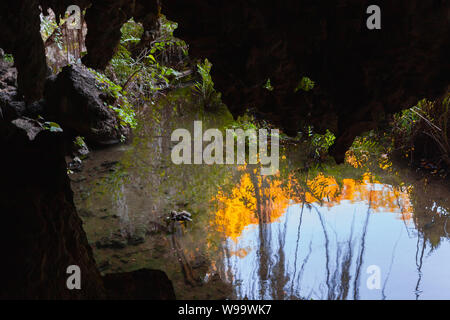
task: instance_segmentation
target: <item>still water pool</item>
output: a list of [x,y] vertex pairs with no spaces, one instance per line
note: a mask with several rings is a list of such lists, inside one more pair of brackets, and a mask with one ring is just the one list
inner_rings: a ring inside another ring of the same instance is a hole
[[[213,115],[197,110],[188,89],[183,89],[161,98],[159,104],[142,111],[140,124],[131,143],[93,152],[85,161],[82,171],[71,175],[76,204],[100,269],[103,273],[134,271],[141,268],[160,269],[166,272],[173,283],[179,299],[450,299],[450,251],[448,218],[450,206],[448,185],[440,181],[430,181],[407,168],[396,167],[384,155],[375,161],[364,163],[350,157],[346,164],[336,165],[331,161],[320,164],[308,161],[302,143],[285,142],[280,151],[280,173],[274,176],[261,176],[259,167],[254,165],[173,165],[170,159],[172,131],[178,128],[192,129],[194,120],[202,120],[205,127],[222,129],[234,123],[225,109]],[[167,223],[165,218],[171,210],[192,212],[193,223]]]

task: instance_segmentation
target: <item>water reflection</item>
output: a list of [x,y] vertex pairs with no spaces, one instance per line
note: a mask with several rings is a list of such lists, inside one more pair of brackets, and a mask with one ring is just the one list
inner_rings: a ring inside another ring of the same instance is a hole
[[[421,219],[415,214],[410,197],[413,193],[412,186],[395,187],[380,183],[369,173],[363,173],[361,180],[343,179],[339,184],[335,177],[326,176],[322,173],[302,183],[293,174],[283,181],[279,178],[261,178],[254,170],[245,170],[238,184],[227,197],[219,192],[220,209],[215,216],[217,228],[228,236],[224,246],[231,252],[224,257],[225,272],[232,274],[236,298],[264,299],[376,299],[442,298],[450,295],[449,269],[432,264],[434,259],[447,261],[450,248],[447,242],[441,243],[438,255],[425,257],[428,233],[421,232]],[[369,290],[366,284],[368,278],[367,267],[375,265],[381,269],[382,285],[379,290]],[[431,268],[438,268],[441,278],[432,273],[428,274],[427,283],[423,283],[424,258]],[[435,211],[445,225],[448,218],[441,215],[444,210],[435,205]],[[433,217],[432,227],[439,217]],[[424,297],[424,286],[429,288]],[[445,226],[443,236],[448,236]]]
[[[349,164],[314,167],[306,165],[299,146],[281,148],[280,174],[273,176],[261,176],[259,166],[210,166],[206,165],[176,166],[170,162],[170,133],[178,127],[191,128],[194,120],[202,120],[206,128],[223,128],[231,122],[230,114],[206,114],[196,108],[188,89],[167,96],[143,114],[132,144],[95,152],[85,163],[84,171],[72,177],[76,204],[83,217],[85,230],[93,247],[96,259],[103,272],[120,272],[146,268],[163,269],[173,281],[178,298],[199,299],[236,298],[261,299],[407,299],[450,298],[449,240],[447,224],[450,206],[448,186],[420,179],[407,169],[397,169],[383,156],[374,166],[349,156]],[[164,216],[171,210],[186,210],[192,213],[194,222],[189,224],[177,224],[173,231],[164,224]],[[366,284],[369,277],[367,267],[377,265],[381,271],[380,290],[369,290]]]

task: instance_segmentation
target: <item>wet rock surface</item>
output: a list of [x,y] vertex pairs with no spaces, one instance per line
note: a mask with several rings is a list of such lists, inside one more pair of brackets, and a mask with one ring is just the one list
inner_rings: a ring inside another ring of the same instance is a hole
[[[49,77],[46,84],[45,99],[32,103],[27,103],[21,99],[18,93],[18,88],[14,86],[17,74],[16,68],[11,63],[0,62],[0,113],[3,120],[12,121],[21,117],[31,118],[46,117],[39,120],[42,122],[50,120],[61,126],[68,140],[72,139],[76,136],[84,136],[88,142],[95,146],[109,145],[120,143],[122,138],[128,136],[131,131],[129,127],[123,126],[114,111],[108,107],[108,103],[112,103],[111,99],[99,88],[94,75],[85,67],[78,65],[66,67],[56,76]],[[89,151],[81,146],[77,151],[80,155],[85,156]]]

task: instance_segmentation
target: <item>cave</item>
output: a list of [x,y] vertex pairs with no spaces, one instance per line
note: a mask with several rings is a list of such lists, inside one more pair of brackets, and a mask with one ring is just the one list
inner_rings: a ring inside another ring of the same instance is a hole
[[[101,273],[75,203],[66,158],[72,151],[72,140],[78,136],[84,136],[90,147],[103,148],[121,143],[122,139],[133,135],[130,127],[121,126],[113,111],[105,107],[105,103],[115,106],[96,84],[96,77],[86,70],[106,71],[117,53],[122,34],[120,29],[131,19],[142,26],[144,32],[136,44],[135,51],[152,42],[162,14],[179,25],[173,35],[189,44],[189,56],[194,60],[207,58],[212,64],[211,75],[216,89],[233,117],[237,118],[250,110],[257,121],[266,121],[283,132],[289,140],[294,138],[309,124],[319,135],[329,131],[336,135],[329,152],[337,164],[342,164],[356,137],[370,130],[383,127],[397,113],[410,108],[421,99],[442,100],[449,91],[450,54],[449,2],[444,0],[419,1],[415,0],[382,1],[350,0],[326,1],[292,0],[259,2],[246,0],[236,1],[112,0],[29,0],[5,0],[0,3],[0,46],[3,55],[10,54],[15,63],[0,61],[0,125],[2,153],[0,162],[3,169],[0,203],[3,214],[1,281],[0,298],[9,299],[175,299],[177,294],[168,276],[161,270],[145,268],[129,272]],[[51,9],[58,24],[71,4],[78,6],[83,14],[86,32],[84,42],[86,53],[74,64],[67,63],[55,74],[48,65],[46,47],[41,34],[41,13]],[[83,281],[82,290],[66,290],[67,268],[72,265],[79,266]],[[366,9],[375,3],[381,7],[381,29],[368,30]],[[303,78],[314,82],[314,90],[298,90]],[[44,115],[45,123],[38,119]]]

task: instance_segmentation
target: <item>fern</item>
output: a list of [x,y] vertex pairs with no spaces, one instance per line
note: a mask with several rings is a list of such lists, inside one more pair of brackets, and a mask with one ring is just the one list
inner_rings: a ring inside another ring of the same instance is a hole
[[203,63],[197,65],[197,70],[201,78],[201,82],[197,81],[194,86],[194,89],[198,96],[201,98],[204,109],[210,109],[216,103],[217,103],[220,98],[219,94],[215,91],[214,87],[214,83],[210,74],[211,69],[212,65],[206,58]]

